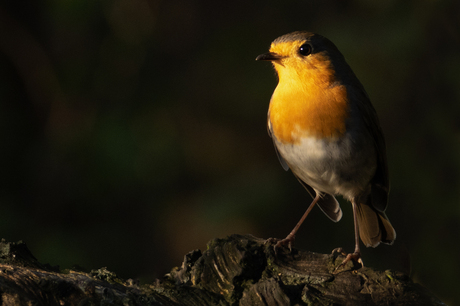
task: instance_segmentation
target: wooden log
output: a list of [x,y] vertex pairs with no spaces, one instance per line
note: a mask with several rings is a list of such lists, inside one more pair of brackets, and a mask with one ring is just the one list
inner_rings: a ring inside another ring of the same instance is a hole
[[274,252],[273,243],[248,235],[233,235],[223,239],[215,239],[209,242],[207,251],[195,250],[186,255],[181,267],[173,268],[163,279],[151,284],[139,284],[132,280],[122,280],[113,273],[104,268],[87,273],[70,270],[60,271],[56,268],[39,263],[23,243],[0,242],[0,292],[2,305],[185,305],[397,305],[445,305],[425,288],[413,282],[407,275],[394,271],[376,271],[367,267],[358,269],[350,262],[337,274],[332,273],[344,258],[340,253],[326,254],[284,249]]

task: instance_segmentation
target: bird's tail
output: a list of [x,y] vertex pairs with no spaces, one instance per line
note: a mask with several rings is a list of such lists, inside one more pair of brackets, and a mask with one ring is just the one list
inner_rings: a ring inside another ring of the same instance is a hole
[[357,215],[359,231],[360,237],[363,243],[368,247],[374,247],[378,246],[382,242],[388,244],[392,244],[396,237],[396,233],[385,213],[374,208],[370,202],[370,198],[369,196],[365,204],[356,204],[357,211]]

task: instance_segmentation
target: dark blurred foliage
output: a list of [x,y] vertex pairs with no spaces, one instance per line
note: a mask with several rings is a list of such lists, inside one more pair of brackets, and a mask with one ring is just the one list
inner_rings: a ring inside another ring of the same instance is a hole
[[[66,1],[6,0],[0,6],[0,132],[1,138],[0,235],[10,241],[24,239],[40,261],[67,268],[77,264],[92,269],[104,266],[124,277],[137,277],[149,282],[180,264],[183,255],[195,248],[205,249],[208,240],[234,233],[249,233],[262,237],[285,237],[312,200],[292,175],[284,172],[278,162],[265,126],[268,103],[277,81],[271,65],[253,61],[258,54],[266,52],[271,41],[280,35],[296,30],[309,30],[321,33],[336,43],[366,88],[377,111],[386,135],[392,187],[388,214],[399,235],[394,245],[364,250],[364,263],[369,266],[404,270],[450,305],[460,305],[460,293],[454,284],[458,283],[460,251],[460,2],[456,0],[420,1],[233,1],[219,2],[200,0],[149,1],[145,0]],[[343,202],[344,219],[335,225],[316,208],[298,233],[296,247],[319,252],[329,252],[339,245],[351,251],[353,247],[353,229],[350,204]]]

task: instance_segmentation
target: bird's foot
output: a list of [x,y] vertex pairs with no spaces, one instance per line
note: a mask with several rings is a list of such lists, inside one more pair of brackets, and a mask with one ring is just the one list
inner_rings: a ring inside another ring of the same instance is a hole
[[[289,251],[292,251],[292,245],[295,239],[295,235],[293,235],[289,234],[286,238],[282,239],[272,238],[267,239],[266,243],[272,243],[274,244],[273,249],[274,247],[275,254],[277,254],[277,250],[283,247],[287,246],[289,249]],[[276,241],[276,245],[275,243]]]
[[362,261],[360,252],[358,251],[353,252],[355,253],[348,253],[348,254],[341,248],[337,248],[332,251],[332,254],[336,253],[340,253],[341,255],[346,256],[346,257],[339,266],[336,267],[333,273],[333,274],[337,274],[344,271],[339,271],[339,269],[343,267],[350,261],[360,264],[360,267],[357,269],[364,267],[363,261]]

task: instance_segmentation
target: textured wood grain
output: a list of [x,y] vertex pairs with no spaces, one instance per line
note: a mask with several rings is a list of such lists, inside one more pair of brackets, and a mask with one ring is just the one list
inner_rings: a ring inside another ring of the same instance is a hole
[[72,270],[62,271],[47,265],[40,264],[23,243],[10,243],[3,240],[0,244],[0,285],[1,305],[214,305],[444,305],[426,289],[412,282],[408,276],[394,271],[375,271],[369,268],[355,269],[350,262],[341,273],[335,274],[331,273],[344,258],[339,254],[321,254],[294,250],[282,250],[275,254],[272,243],[252,236],[233,235],[224,239],[215,239],[209,242],[207,251],[195,250],[186,255],[181,267],[175,268],[161,280],[153,284],[138,285],[134,280],[121,280],[115,274],[103,268],[86,273]]

